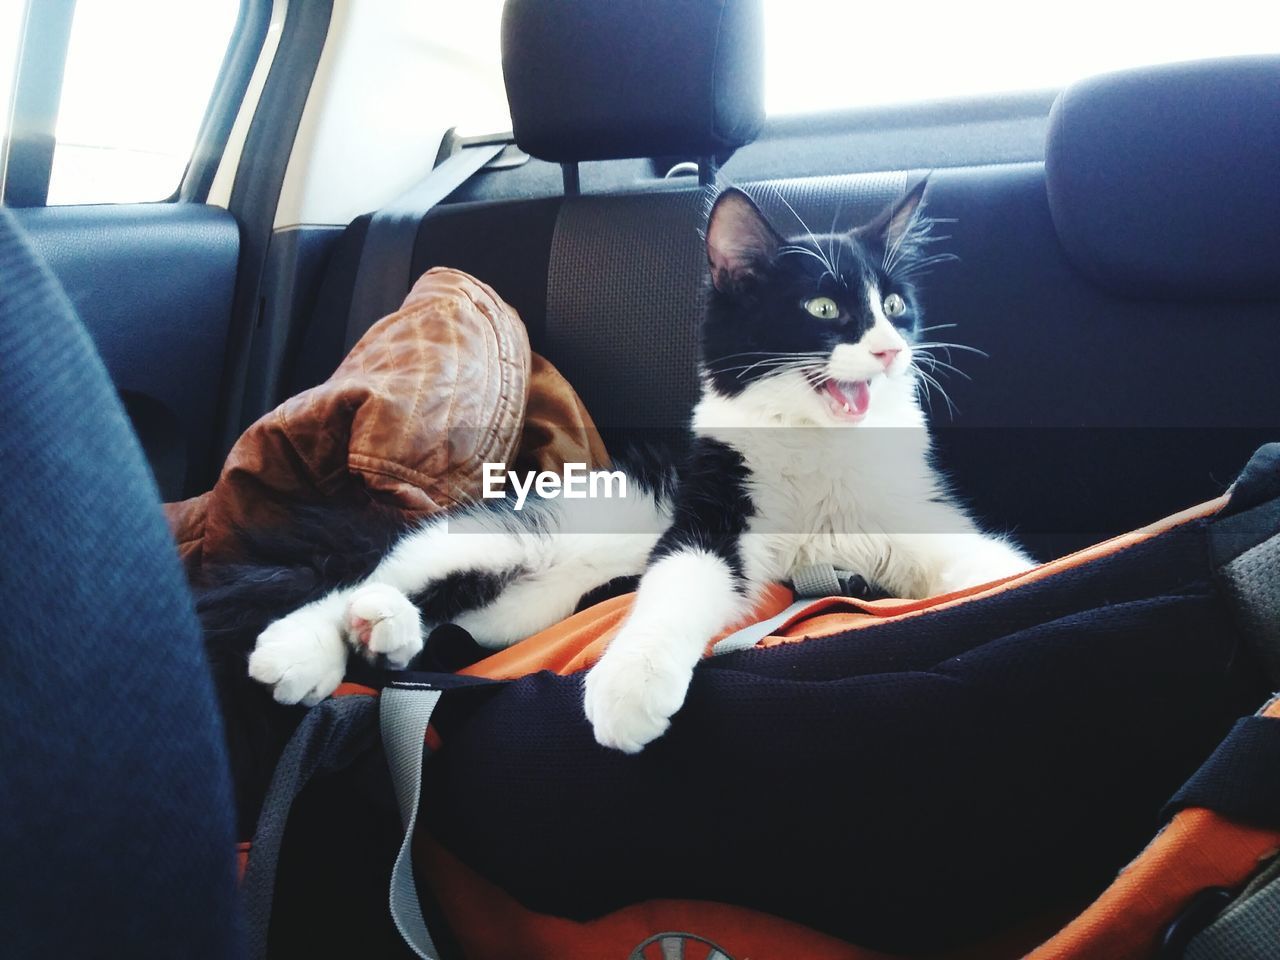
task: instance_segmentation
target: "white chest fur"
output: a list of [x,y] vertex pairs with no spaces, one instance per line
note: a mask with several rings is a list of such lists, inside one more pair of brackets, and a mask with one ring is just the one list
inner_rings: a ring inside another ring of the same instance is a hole
[[937,575],[930,545],[939,535],[972,533],[975,527],[965,514],[946,501],[945,490],[930,462],[930,440],[912,381],[906,377],[879,381],[866,420],[854,426],[828,426],[789,405],[774,404],[769,392],[748,390],[734,399],[706,390],[694,414],[694,432],[730,445],[742,455],[750,472],[748,490],[756,512],[741,543],[746,578],[754,583],[787,578],[798,567],[822,563],[855,571],[898,595],[923,596],[930,592]]

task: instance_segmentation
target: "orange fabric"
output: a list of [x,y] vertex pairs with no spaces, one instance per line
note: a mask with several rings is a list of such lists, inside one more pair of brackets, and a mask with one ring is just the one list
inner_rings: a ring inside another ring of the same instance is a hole
[[375,688],[351,682],[343,682],[334,690],[331,696],[335,697],[359,695],[370,696],[375,696],[379,693]]
[[237,881],[242,882],[246,871],[251,847],[251,841],[243,841],[236,844],[236,855]]
[[[468,960],[508,960],[515,955],[527,960],[596,960],[623,957],[649,936],[662,931],[681,931],[707,937],[741,960],[900,960],[897,956],[853,945],[778,917],[742,907],[706,901],[657,900],[634,904],[591,921],[582,922],[536,913],[525,908],[502,889],[476,873],[420,829],[413,842],[414,863],[425,869],[418,875],[430,877],[430,888]],[[1022,956],[1048,933],[1043,923],[1011,931],[995,939],[953,953],[914,956],[911,960],[1012,960]]]
[[[459,673],[495,679],[512,679],[543,670],[565,675],[584,670],[597,661],[627,615],[634,599],[634,592],[609,599],[577,613],[567,619],[464,669]],[[752,613],[714,638],[709,646],[743,626],[777,615],[792,602],[792,591],[775,583],[764,591]]]
[[[1196,894],[1207,887],[1240,888],[1264,861],[1280,852],[1280,832],[1241,825],[1206,809],[1190,808],[1179,812],[1168,825],[1088,909],[1028,956],[1027,960],[1143,960],[1153,957],[1165,928],[1174,920]],[[1280,717],[1280,703],[1273,703],[1263,712],[1265,716]]]
[[508,960],[515,955],[530,960],[597,960],[624,957],[650,935],[666,930],[684,931],[712,938],[733,957],[779,960],[893,960],[890,955],[858,948],[799,925],[765,914],[714,902],[662,900],[633,905],[592,921],[579,922],[528,911],[496,885],[484,879],[435,843],[425,831],[419,831],[414,841],[414,861],[431,880],[431,888],[468,960]]

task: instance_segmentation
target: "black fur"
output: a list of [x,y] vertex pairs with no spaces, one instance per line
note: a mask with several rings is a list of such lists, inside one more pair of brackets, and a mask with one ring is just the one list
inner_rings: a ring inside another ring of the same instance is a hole
[[276,704],[269,689],[249,678],[246,663],[257,637],[270,622],[340,586],[364,579],[407,526],[398,515],[381,510],[307,506],[296,509],[276,527],[240,531],[237,537],[238,557],[234,562],[206,565],[193,585],[197,611],[204,629],[207,655],[215,677],[235,786],[240,838],[250,837],[276,761],[306,709]]
[[741,454],[723,442],[701,437],[696,439],[682,471],[674,499],[671,525],[658,541],[651,555],[651,562],[689,547],[710,551],[725,560],[736,578],[742,579],[742,560],[738,542],[756,511],[747,490],[748,469]]
[[420,609],[425,623],[447,623],[464,612],[482,607],[496,599],[509,584],[527,572],[522,566],[499,572],[482,570],[460,571],[433,582],[422,590],[409,595],[409,599]]
[[583,595],[575,608],[575,613],[581,611],[604,601],[637,590],[640,575],[632,575],[615,578],[594,588]]

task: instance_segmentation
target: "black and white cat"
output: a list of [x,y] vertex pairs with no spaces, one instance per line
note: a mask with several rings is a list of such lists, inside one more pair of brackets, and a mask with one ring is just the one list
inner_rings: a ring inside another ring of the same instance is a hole
[[616,578],[643,572],[631,614],[584,682],[584,707],[599,744],[636,752],[664,732],[684,699],[693,671],[713,637],[748,614],[762,587],[813,563],[854,571],[894,596],[922,597],[966,588],[1026,570],[1031,562],[1014,544],[984,533],[952,499],[930,460],[930,442],[920,402],[921,309],[912,280],[925,260],[929,220],[921,215],[924,182],[869,224],[847,233],[783,239],[745,192],[722,191],[709,213],[706,242],[712,282],[701,338],[702,395],[693,413],[691,450],[675,484],[616,500],[543,501],[522,513],[479,508],[427,524],[403,537],[363,583],[333,592],[271,624],[259,635],[248,670],[283,702],[317,703],[341,682],[350,650],[403,667],[422,649],[424,628],[448,618],[487,646],[504,647],[568,616],[586,593]]

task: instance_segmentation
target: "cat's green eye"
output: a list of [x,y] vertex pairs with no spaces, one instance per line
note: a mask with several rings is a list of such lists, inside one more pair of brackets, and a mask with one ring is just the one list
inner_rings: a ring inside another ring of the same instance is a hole
[[817,297],[805,301],[804,308],[811,315],[820,319],[829,320],[837,318],[839,314],[839,308],[835,301],[828,297]]
[[883,301],[883,309],[886,317],[891,318],[901,317],[906,311],[906,304],[902,297],[896,293],[890,293]]

